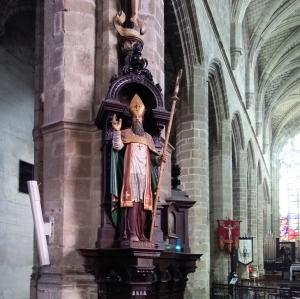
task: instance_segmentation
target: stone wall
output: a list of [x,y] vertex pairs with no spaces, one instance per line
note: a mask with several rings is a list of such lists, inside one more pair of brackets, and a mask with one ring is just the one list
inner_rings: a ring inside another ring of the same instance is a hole
[[0,194],[0,271],[1,275],[0,284],[0,298],[7,299],[22,299],[29,298],[29,278],[31,273],[33,257],[33,228],[32,217],[29,198],[27,194],[19,192],[19,160],[33,164],[33,145],[32,136],[34,105],[33,82],[33,70],[27,61],[27,65],[17,57],[9,52],[3,42],[0,46],[0,117],[1,121],[0,134]]

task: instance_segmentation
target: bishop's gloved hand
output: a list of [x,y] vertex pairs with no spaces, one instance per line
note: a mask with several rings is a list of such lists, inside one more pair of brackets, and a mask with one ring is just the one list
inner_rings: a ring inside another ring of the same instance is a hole
[[160,166],[163,164],[161,163],[166,163],[167,161],[167,153],[163,153],[165,154],[161,154],[158,158],[158,165]]

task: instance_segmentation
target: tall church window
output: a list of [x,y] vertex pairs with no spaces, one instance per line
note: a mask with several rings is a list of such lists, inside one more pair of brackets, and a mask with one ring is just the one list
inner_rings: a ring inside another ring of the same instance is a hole
[[291,138],[283,148],[279,156],[280,164],[280,179],[279,189],[280,211],[280,237],[281,241],[300,241],[300,133],[293,138]]

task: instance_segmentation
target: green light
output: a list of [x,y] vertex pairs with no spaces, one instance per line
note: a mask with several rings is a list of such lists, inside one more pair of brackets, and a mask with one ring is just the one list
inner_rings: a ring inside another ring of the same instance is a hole
[[181,252],[181,246],[180,245],[176,245],[175,248],[176,252]]
[[165,246],[165,250],[170,251],[172,247],[170,244],[166,244]]

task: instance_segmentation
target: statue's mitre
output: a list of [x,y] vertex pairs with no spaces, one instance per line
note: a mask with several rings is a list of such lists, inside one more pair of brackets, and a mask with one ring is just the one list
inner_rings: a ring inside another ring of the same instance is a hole
[[138,95],[139,94],[135,94],[131,101],[130,105],[129,106],[129,110],[132,115],[138,117],[143,117],[143,116],[145,112],[145,105],[144,105],[142,100],[141,99]]

